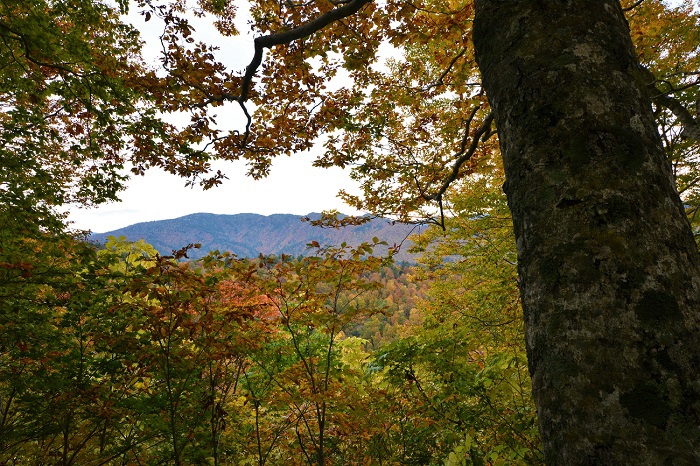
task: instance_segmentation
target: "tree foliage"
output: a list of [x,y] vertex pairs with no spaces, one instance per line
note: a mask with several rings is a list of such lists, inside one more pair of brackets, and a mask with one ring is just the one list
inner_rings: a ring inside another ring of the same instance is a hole
[[405,407],[410,407],[416,417],[413,444],[423,447],[422,456],[404,458],[400,464],[443,464],[429,462],[424,458],[438,458],[448,464],[535,464],[542,461],[523,340],[522,315],[517,284],[516,255],[512,237],[512,226],[504,194],[499,190],[503,180],[499,160],[492,158],[482,158],[470,182],[465,183],[455,200],[448,231],[434,227],[418,241],[415,248],[425,249],[417,275],[429,283],[428,296],[419,305],[421,320],[409,326],[408,334],[378,351],[375,364],[384,369],[391,384],[400,393]]
[[[123,185],[125,163],[137,174],[155,165],[211,187],[222,181],[223,173],[211,172],[210,159],[247,159],[252,176],[266,176],[273,157],[309,149],[324,134],[326,151],[316,159],[316,165],[350,167],[353,177],[363,184],[363,196],[343,195],[354,206],[380,214],[393,214],[402,219],[440,219],[435,216],[451,183],[471,173],[472,158],[497,150],[488,103],[482,89],[471,40],[472,1],[452,2],[429,0],[417,3],[355,1],[344,4],[317,2],[294,4],[250,3],[256,55],[247,70],[228,70],[217,58],[217,49],[199,40],[191,22],[193,16],[212,18],[212,24],[223,36],[237,36],[236,6],[228,1],[195,3],[146,0],[114,7],[96,0],[67,2],[3,2],[1,23],[3,67],[3,166],[7,166],[2,192],[7,206],[44,208],[69,202],[96,203],[114,199]],[[677,166],[681,188],[688,200],[695,198],[692,177],[698,137],[697,33],[699,20],[692,0],[672,8],[658,0],[646,0],[626,11],[639,57],[649,74],[645,76],[670,153]],[[129,8],[142,12],[144,19],[163,28],[160,69],[147,67],[140,58],[141,45],[137,31],[118,17]],[[248,124],[230,131],[219,128],[216,114],[227,101],[236,103]],[[188,113],[191,122],[180,127],[162,121],[163,114]],[[80,10],[80,22],[71,18]]]
[[[471,159],[498,149],[491,114],[481,85],[471,40],[472,1],[448,2],[430,0],[416,3],[386,2],[380,4],[359,0],[340,4],[317,2],[294,4],[253,2],[250,7],[256,55],[246,70],[230,71],[215,59],[214,50],[195,40],[196,33],[187,20],[187,5],[179,3],[166,6],[154,1],[143,2],[145,16],[162,18],[166,29],[163,62],[173,81],[162,90],[170,110],[190,112],[192,123],[185,133],[197,133],[208,145],[212,155],[226,159],[246,159],[252,176],[266,176],[273,157],[308,149],[325,134],[325,152],[316,159],[316,165],[348,167],[364,189],[361,197],[344,193],[344,200],[361,209],[405,219],[439,220],[439,209],[451,184],[472,172]],[[680,166],[690,165],[697,150],[697,13],[691,0],[673,8],[658,0],[646,0],[626,11],[640,59],[650,74],[640,77],[647,84],[666,134],[671,157]],[[236,11],[228,2],[200,2],[196,14],[216,17],[214,24],[223,35],[233,35]],[[248,124],[229,133],[217,128],[207,108],[214,109],[229,101],[238,104]]]
[[[54,250],[34,251],[50,267],[51,276],[34,267],[7,278],[2,288],[15,290],[15,294],[3,293],[0,341],[3,378],[0,388],[2,406],[0,460],[7,463],[110,464],[137,462],[148,464],[232,464],[330,464],[343,453],[345,441],[365,434],[352,405],[369,402],[350,380],[363,379],[361,368],[350,356],[354,339],[345,341],[343,328],[373,310],[357,299],[377,285],[366,278],[383,260],[366,256],[376,244],[363,244],[356,248],[327,248],[298,261],[290,257],[241,260],[225,255],[210,255],[197,264],[181,260],[188,249],[177,251],[173,257],[158,256],[149,245],[113,239],[100,251],[88,244],[65,237]],[[11,281],[23,280],[25,295],[16,294],[20,287]]]
[[[0,2],[0,278],[0,464],[535,464],[542,460],[527,374],[509,213],[502,194],[497,130],[473,55],[473,0],[271,2],[256,0],[250,3],[254,58],[245,70],[228,70],[216,57],[219,51],[198,39],[191,17],[206,18],[225,37],[239,34],[238,7],[232,0],[104,2],[96,0],[9,0]],[[376,244],[318,248],[314,256],[297,260],[287,257],[243,261],[217,252],[196,263],[186,261],[189,247],[163,258],[148,245],[114,238],[101,251],[66,232],[58,208],[71,203],[90,205],[116,199],[126,180],[125,168],[138,175],[156,166],[211,188],[225,177],[211,168],[211,159],[246,160],[253,178],[268,175],[274,156],[307,150],[320,140],[325,146],[315,165],[347,167],[362,186],[362,195],[341,194],[350,205],[377,215],[438,224],[416,240],[424,255],[413,285],[401,285],[426,298],[403,300],[377,285],[381,261],[370,256]],[[700,122],[700,14],[692,0],[673,7],[659,0],[623,2],[641,67],[638,78],[647,90],[686,211],[698,232],[698,146]],[[144,21],[162,28],[160,61],[153,67],[143,62],[138,31],[119,16],[131,8],[141,12]],[[219,111],[242,113],[245,125],[229,132],[217,125]],[[169,124],[167,115],[188,115],[184,125]]]

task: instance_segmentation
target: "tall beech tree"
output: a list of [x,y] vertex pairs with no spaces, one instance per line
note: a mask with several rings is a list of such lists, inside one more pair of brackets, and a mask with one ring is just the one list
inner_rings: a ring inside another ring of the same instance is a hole
[[477,58],[498,128],[507,181],[504,186],[513,216],[519,261],[520,284],[526,324],[528,358],[547,461],[551,464],[692,464],[700,461],[700,373],[700,258],[658,134],[644,76],[639,65],[620,4],[616,1],[523,2],[476,0],[474,35]]

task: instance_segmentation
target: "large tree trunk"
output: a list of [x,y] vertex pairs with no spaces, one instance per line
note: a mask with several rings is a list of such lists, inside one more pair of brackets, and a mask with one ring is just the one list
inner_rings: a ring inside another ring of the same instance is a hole
[[475,0],[474,42],[485,88],[495,114],[507,178],[504,186],[514,218],[529,363],[547,463],[553,465],[615,465],[700,464],[700,259],[663,151],[620,3],[612,0]]

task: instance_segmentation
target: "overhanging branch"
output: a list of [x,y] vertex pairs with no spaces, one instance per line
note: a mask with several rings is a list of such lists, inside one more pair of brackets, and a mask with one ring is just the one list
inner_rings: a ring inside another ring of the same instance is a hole
[[466,139],[467,134],[465,134],[460,152],[456,155],[456,159],[449,175],[443,182],[439,190],[431,195],[424,194],[423,197],[426,201],[441,200],[442,196],[453,182],[458,178],[461,166],[471,158],[475,152],[482,138],[487,138],[491,133],[491,127],[493,119],[493,112],[489,112],[481,125],[472,137],[471,143],[467,148]]
[[[656,86],[658,81],[652,72],[647,67],[641,67],[645,77],[647,87],[651,95],[651,100],[657,105],[665,108],[671,111],[683,128],[682,136],[696,141],[700,141],[700,116],[694,117],[686,107],[677,99],[668,92],[663,91]],[[700,85],[699,81],[694,85]],[[672,89],[672,92],[677,90]]]
[[311,35],[331,24],[356,13],[363,7],[373,0],[352,0],[338,3],[343,5],[325,13],[309,22],[292,29],[276,33],[258,37],[254,41],[254,55],[245,72],[242,83],[241,91],[238,96],[230,94],[222,94],[218,97],[210,96],[205,103],[229,101],[237,101],[247,118],[246,131],[241,145],[245,146],[250,130],[252,119],[245,105],[248,99],[254,75],[262,63],[264,49],[279,45],[284,45]]
[[237,100],[242,103],[247,100],[251,85],[252,79],[262,62],[263,53],[263,49],[285,44],[307,37],[315,33],[334,22],[352,15],[359,11],[362,7],[371,2],[373,0],[353,0],[340,7],[332,10],[322,15],[307,23],[286,31],[259,37],[254,40],[255,49],[253,58],[247,68],[244,76],[241,93]]
[[628,7],[624,8],[623,9],[624,12],[630,11],[641,5],[645,0],[638,0],[633,4]]

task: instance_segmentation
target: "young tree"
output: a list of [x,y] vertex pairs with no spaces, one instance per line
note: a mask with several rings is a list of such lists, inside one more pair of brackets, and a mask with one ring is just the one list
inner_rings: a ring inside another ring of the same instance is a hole
[[297,260],[284,255],[280,258],[259,258],[258,292],[267,298],[271,312],[269,317],[278,327],[275,337],[263,350],[251,355],[252,363],[245,375],[245,383],[253,415],[258,465],[270,464],[276,457],[270,453],[276,444],[277,455],[284,454],[276,460],[289,464],[330,465],[344,451],[344,441],[355,441],[364,429],[356,427],[362,422],[352,416],[353,406],[362,403],[358,391],[359,385],[347,384],[356,374],[347,368],[343,357],[344,330],[353,322],[374,312],[361,300],[364,295],[379,285],[366,277],[380,268],[383,259],[370,256],[379,243],[375,237],[373,243],[364,243],[355,248],[345,246],[320,248],[314,241],[314,255]]
[[[515,243],[505,196],[501,189],[504,180],[499,156],[481,158],[476,169],[477,174],[451,195],[450,227],[446,232],[435,226],[416,238],[414,247],[423,250],[416,276],[430,285],[426,298],[417,304],[419,321],[408,326],[407,335],[379,351],[375,365],[386,368],[387,377],[393,386],[402,387],[403,398],[408,398],[434,440],[431,464],[443,464],[444,459],[458,465],[468,457],[468,464],[541,464],[542,458],[534,406],[531,396],[525,349],[523,345],[523,323],[517,283]],[[423,448],[430,448],[430,441],[408,443],[424,443]]]

